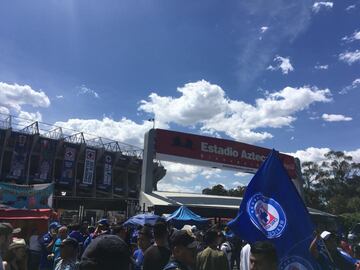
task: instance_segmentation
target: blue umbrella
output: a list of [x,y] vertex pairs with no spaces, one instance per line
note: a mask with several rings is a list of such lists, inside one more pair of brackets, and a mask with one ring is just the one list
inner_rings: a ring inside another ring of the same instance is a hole
[[160,217],[160,216],[152,214],[146,213],[148,214],[139,214],[132,217],[127,220],[123,225],[128,226],[140,226],[138,225],[144,226],[145,224],[149,225],[154,226],[157,221]]

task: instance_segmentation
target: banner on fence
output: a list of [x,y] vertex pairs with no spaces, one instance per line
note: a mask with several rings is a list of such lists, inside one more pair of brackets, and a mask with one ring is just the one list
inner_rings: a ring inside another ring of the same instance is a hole
[[41,139],[40,142],[41,147],[40,150],[40,159],[39,163],[38,176],[36,180],[38,180],[42,182],[48,182],[51,178],[52,168],[55,151],[55,142],[51,140],[47,139]]
[[103,173],[102,178],[98,184],[97,183],[97,188],[103,190],[108,190],[111,188],[112,182],[112,170],[113,158],[110,154],[106,153],[104,156],[103,163]]
[[83,184],[90,185],[94,184],[93,183],[94,174],[95,164],[96,151],[93,149],[87,148],[85,152],[84,172],[83,177]]
[[37,209],[52,208],[53,197],[54,185],[53,183],[46,184],[30,185],[20,185],[5,183],[0,183],[0,203],[4,206],[15,208]]
[[9,175],[8,176],[9,178],[18,179],[16,180],[24,179],[23,183],[24,181],[25,183],[26,167],[28,152],[28,145],[29,137],[26,135],[22,134],[18,134],[14,136],[16,136],[16,140],[12,156],[10,171]]
[[72,147],[67,146],[65,149],[64,157],[63,166],[61,177],[59,181],[60,184],[65,185],[72,185],[75,177],[75,165],[76,149]]

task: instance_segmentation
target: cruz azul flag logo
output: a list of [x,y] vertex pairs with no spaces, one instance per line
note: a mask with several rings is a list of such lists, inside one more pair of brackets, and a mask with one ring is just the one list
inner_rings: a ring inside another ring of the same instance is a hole
[[309,251],[310,244],[313,239],[313,234],[315,227],[312,223],[310,216],[302,199],[279,158],[279,153],[273,150],[252,179],[248,185],[239,209],[237,217],[228,223],[229,228],[233,231],[234,234],[247,241],[251,244],[257,241],[269,241],[275,246],[280,263],[278,269],[283,270],[313,270],[318,268]]
[[280,237],[282,234],[286,226],[286,217],[285,213],[279,203],[274,200],[275,199],[265,197],[261,193],[257,193],[251,197],[247,204],[247,211],[253,224],[261,231],[265,234],[266,237],[270,239]]
[[279,270],[314,270],[314,269],[310,263],[306,260],[298,256],[291,256],[285,258],[281,261],[279,266]]

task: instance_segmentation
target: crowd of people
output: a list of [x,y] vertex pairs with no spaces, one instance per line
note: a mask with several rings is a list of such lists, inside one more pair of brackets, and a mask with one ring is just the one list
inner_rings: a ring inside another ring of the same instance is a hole
[[[227,227],[223,228],[216,226],[199,229],[194,226],[186,225],[181,229],[176,229],[160,219],[154,226],[127,227],[120,224],[109,224],[108,219],[100,219],[95,227],[85,222],[81,224],[61,225],[57,222],[52,222],[46,234],[38,236],[35,228],[33,236],[26,240],[15,236],[22,230],[7,223],[0,223],[0,270],[135,270],[230,270],[234,269],[249,270],[277,270],[279,262],[275,247],[271,242],[263,241],[248,244],[233,235]],[[354,258],[360,259],[360,246],[351,246],[337,238],[335,234],[325,231],[316,235],[308,250],[319,264],[320,269],[338,269],[342,270],[353,269],[360,269],[359,265],[345,259],[341,252],[345,251]],[[325,248],[319,247],[319,243],[324,243]]]

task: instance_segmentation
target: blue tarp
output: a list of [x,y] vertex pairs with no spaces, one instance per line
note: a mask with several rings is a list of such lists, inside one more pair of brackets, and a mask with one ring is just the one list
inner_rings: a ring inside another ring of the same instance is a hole
[[136,227],[140,225],[143,226],[146,224],[153,226],[157,221],[160,217],[160,216],[152,214],[148,214],[139,214],[128,219],[123,225],[128,226],[132,226]]
[[199,227],[206,225],[208,221],[208,219],[204,218],[201,217],[190,210],[185,206],[181,206],[173,213],[167,218],[167,221],[173,224],[176,228],[180,229],[185,225],[195,225]]

